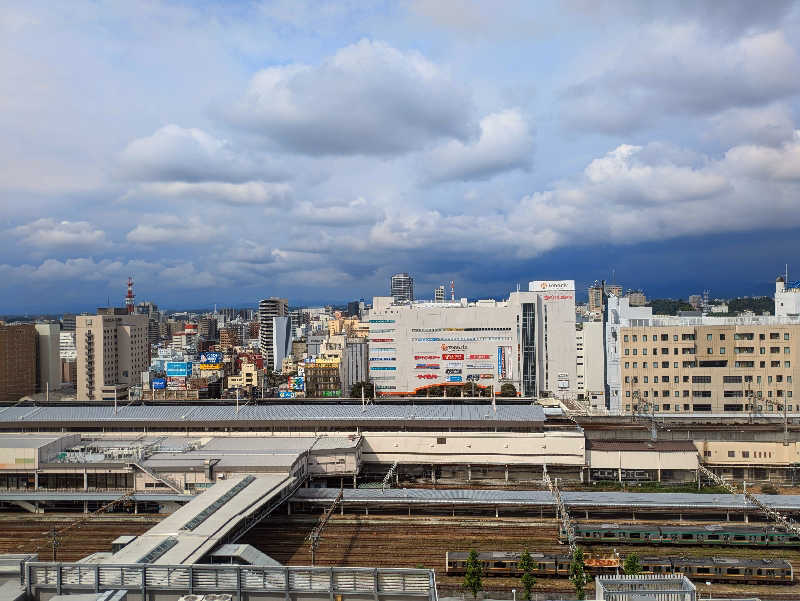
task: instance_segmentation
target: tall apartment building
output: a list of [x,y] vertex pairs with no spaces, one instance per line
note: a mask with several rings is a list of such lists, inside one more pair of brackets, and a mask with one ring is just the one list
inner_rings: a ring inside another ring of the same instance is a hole
[[587,401],[592,409],[600,409],[605,408],[605,391],[604,368],[605,358],[603,346],[603,323],[596,321],[588,321],[576,324],[576,362],[577,394],[578,398]]
[[150,361],[148,335],[148,319],[147,315],[128,314],[125,309],[99,309],[97,315],[85,316],[78,316],[76,322],[77,370],[77,399],[82,400],[110,400],[127,398],[129,387],[140,383],[141,372],[148,370]]
[[23,396],[33,394],[36,386],[36,331],[33,324],[7,325],[0,322],[0,401],[16,401]]
[[445,286],[440,284],[434,291],[434,302],[444,302],[445,298]]
[[76,328],[76,314],[63,314],[61,321],[61,330],[68,332],[74,332]]
[[60,335],[60,325],[56,323],[36,323],[35,327],[36,333],[36,360],[37,364],[36,385],[36,391],[41,392],[57,389],[61,387]]
[[201,338],[205,340],[215,340],[218,338],[217,325],[217,319],[213,317],[203,317],[199,319],[198,326],[198,333]]
[[[259,301],[259,345],[261,354],[264,360],[265,366],[274,371],[280,371],[281,367],[281,363],[276,361],[275,342],[276,330],[273,318],[280,317],[288,317],[288,299],[273,297]],[[288,328],[291,329],[290,323],[287,318]]]
[[396,302],[412,302],[414,299],[414,284],[413,277],[406,273],[399,273],[391,276],[390,285],[390,295],[394,300]]
[[545,395],[574,397],[577,390],[574,281],[530,281],[528,292],[512,292],[506,301],[484,300],[469,304],[465,298],[458,302],[398,303],[391,297],[375,297],[369,317],[369,377],[380,394],[409,395],[433,387],[466,385],[473,383],[499,391],[502,383],[512,383],[521,395],[536,397]]
[[622,407],[623,413],[632,412],[636,405],[651,407],[657,412],[680,413],[716,413],[739,412],[771,413],[798,410],[796,393],[800,375],[800,323],[790,323],[772,317],[731,320],[712,318],[706,323],[679,325],[662,325],[658,322],[649,326],[620,328],[621,343]]
[[239,335],[235,327],[227,327],[220,330],[220,351],[224,352],[229,350],[240,343],[239,339]]

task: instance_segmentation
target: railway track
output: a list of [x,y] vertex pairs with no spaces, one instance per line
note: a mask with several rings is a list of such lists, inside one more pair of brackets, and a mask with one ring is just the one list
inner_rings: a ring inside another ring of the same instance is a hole
[[[141,519],[107,518],[103,516],[68,532],[61,538],[56,557],[60,561],[76,561],[94,552],[111,551],[111,541],[123,534],[139,535],[152,527],[161,518]],[[75,515],[16,517],[3,516],[0,520],[0,553],[38,552],[41,561],[49,561],[52,557],[52,547],[50,541],[50,533],[53,526],[57,530],[67,526],[75,521]]]
[[[325,530],[316,553],[318,566],[372,566],[423,567],[436,569],[437,582],[445,594],[460,588],[464,578],[445,575],[445,551],[476,549],[480,551],[528,549],[533,552],[564,553],[566,548],[556,542],[557,524],[538,521],[452,518],[445,517],[414,519],[379,516],[345,516],[333,516]],[[310,560],[309,546],[303,540],[314,523],[308,518],[286,518],[282,516],[264,522],[252,530],[242,542],[250,543],[281,562],[289,564],[308,564]],[[706,556],[711,555],[750,558],[784,558],[791,561],[796,574],[800,576],[800,550],[758,549],[712,549],[701,547],[666,548],[662,547],[617,545],[616,549],[622,556],[630,552],[651,556]],[[764,599],[787,600],[800,598],[800,583],[792,586],[745,586],[714,584],[711,590],[718,596],[724,594],[752,594]],[[538,579],[536,589],[540,592],[567,592],[572,590],[569,581],[558,579]],[[519,579],[501,578],[484,578],[485,590],[506,591],[520,586]],[[614,548],[599,546],[586,550],[593,552],[612,552]],[[706,592],[704,583],[699,583],[699,590]]]

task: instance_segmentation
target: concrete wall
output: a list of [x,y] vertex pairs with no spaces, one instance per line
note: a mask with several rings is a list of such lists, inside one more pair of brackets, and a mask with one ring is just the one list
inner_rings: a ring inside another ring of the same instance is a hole
[[772,465],[779,466],[800,463],[800,444],[792,441],[787,447],[780,442],[723,441],[694,441],[704,464],[717,465],[741,465],[765,466]]
[[696,453],[689,451],[671,451],[667,452],[651,451],[607,451],[589,450],[588,455],[590,468],[605,469],[619,469],[654,470],[658,469],[681,470],[696,470],[698,466],[698,457]]
[[585,466],[585,449],[583,433],[577,432],[537,433],[478,433],[456,432],[428,433],[407,433],[364,432],[362,458],[364,463],[377,463],[392,464],[395,460],[402,464],[459,464],[558,465]]

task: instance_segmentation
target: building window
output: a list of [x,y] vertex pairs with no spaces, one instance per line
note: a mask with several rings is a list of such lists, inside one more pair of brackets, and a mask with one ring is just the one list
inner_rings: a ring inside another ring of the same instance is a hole
[[721,333],[719,337],[721,341],[723,341],[727,338],[725,338],[725,334],[723,333],[722,335]]
[[780,337],[779,333],[775,332],[771,332],[773,333],[770,333],[770,340],[776,340],[780,338]]
[[624,348],[624,355],[626,355],[626,356],[630,354],[630,349],[626,348],[625,350]]
[[790,354],[790,347],[784,347],[784,354]]
[[661,334],[660,339],[662,341],[668,341],[669,339],[668,335],[666,334]]
[[675,389],[673,397],[674,396],[675,397],[679,397],[680,394],[678,390],[676,390]]
[[727,453],[729,458],[734,458],[735,456],[735,451],[728,451]]
[[633,335],[632,337],[632,341],[637,343],[638,339],[637,335]]
[[670,411],[671,407],[671,405],[669,404],[663,404],[662,409],[664,411]]
[[[707,354],[713,354],[713,348],[709,348],[711,347],[707,348]],[[684,349],[684,351],[688,350],[689,349]]]
[[713,335],[709,333],[708,335],[707,333],[707,341],[712,341]]
[[629,369],[630,364],[629,362],[625,362],[624,365],[625,369]]
[[[631,392],[632,391],[628,390],[625,393],[626,398],[631,396]],[[628,407],[630,406],[625,406]]]
[[704,456],[707,457],[711,457],[711,451],[709,450],[704,450]]
[[721,354],[725,354],[726,349],[724,348],[726,347],[720,347],[719,352]]
[[741,454],[742,454],[742,458],[749,458],[749,451],[742,451]]
[[784,333],[784,340],[786,341],[790,340],[790,334],[788,333]]
[[647,335],[643,335],[642,337],[642,341],[645,342],[647,341]]
[[674,362],[673,364],[673,368],[677,369],[679,365],[678,362]]
[[446,437],[437,437],[437,445],[441,445],[446,444]]
[[629,341],[629,337],[628,335],[624,335],[623,338],[624,342],[628,342]]

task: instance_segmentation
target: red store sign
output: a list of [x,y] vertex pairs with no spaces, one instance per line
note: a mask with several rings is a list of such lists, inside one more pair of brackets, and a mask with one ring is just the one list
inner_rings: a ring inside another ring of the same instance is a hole
[[464,360],[464,354],[443,354],[442,357],[443,360]]

